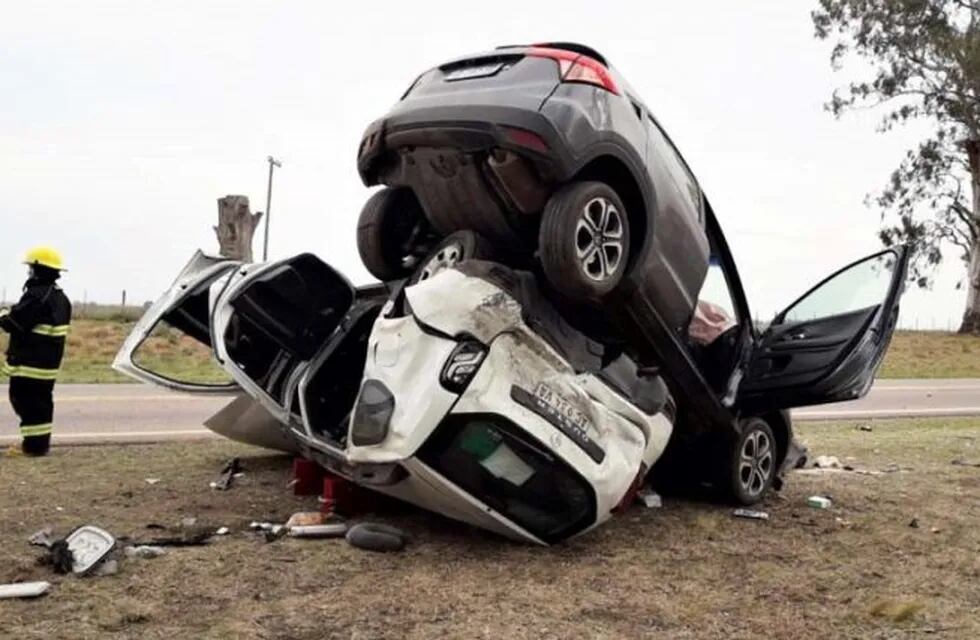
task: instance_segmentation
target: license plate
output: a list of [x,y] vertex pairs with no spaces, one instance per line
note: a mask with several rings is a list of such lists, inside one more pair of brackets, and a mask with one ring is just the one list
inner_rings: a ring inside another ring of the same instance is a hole
[[564,398],[543,383],[539,383],[533,393],[514,385],[511,389],[511,396],[513,400],[537,414],[561,431],[587,454],[595,463],[602,463],[606,453],[589,435],[596,430],[587,417]]
[[445,77],[445,81],[454,81],[491,76],[497,73],[504,65],[499,62],[497,63],[487,64],[476,66],[464,67],[448,72]]

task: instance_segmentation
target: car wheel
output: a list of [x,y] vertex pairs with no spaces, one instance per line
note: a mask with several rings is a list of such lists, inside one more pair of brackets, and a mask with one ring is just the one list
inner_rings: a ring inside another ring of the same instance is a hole
[[410,188],[395,188],[383,188],[372,195],[364,205],[359,217],[357,231],[357,246],[363,264],[373,276],[384,282],[403,278],[410,272],[413,265],[413,251],[417,249],[413,244],[420,226],[426,224],[421,206]]
[[493,259],[496,255],[488,240],[476,232],[466,230],[453,233],[446,237],[421,263],[411,280],[411,285],[428,279],[442,271],[453,267],[467,260],[474,260]]
[[731,495],[736,502],[745,505],[751,505],[760,501],[773,483],[777,470],[777,442],[768,423],[760,418],[753,418],[745,421],[741,433],[734,439],[735,445],[730,453],[729,476],[728,482]]
[[615,288],[622,278],[628,262],[630,242],[628,221],[625,207],[613,189],[601,182],[590,181],[569,184],[555,192],[547,202],[542,217],[538,241],[538,247],[542,268],[549,282],[561,293],[574,301],[587,302],[598,302]]

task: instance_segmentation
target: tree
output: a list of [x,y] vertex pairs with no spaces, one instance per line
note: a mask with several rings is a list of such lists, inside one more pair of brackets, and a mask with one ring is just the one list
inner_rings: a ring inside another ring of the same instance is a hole
[[820,7],[811,13],[817,38],[835,40],[830,62],[839,70],[845,61],[857,57],[871,64],[870,76],[836,90],[826,107],[837,117],[851,110],[872,108],[882,110],[881,131],[915,120],[924,120],[934,126],[932,135],[907,153],[882,191],[871,200],[880,208],[883,222],[880,238],[887,245],[908,241],[917,246],[909,270],[918,286],[931,287],[931,275],[950,250],[966,264],[967,301],[960,333],[980,333],[980,0],[818,0]]
[[252,262],[253,258],[252,246],[254,233],[262,217],[262,212],[251,213],[248,196],[236,195],[229,195],[218,199],[218,225],[214,227],[219,244],[219,251],[222,256],[246,262]]

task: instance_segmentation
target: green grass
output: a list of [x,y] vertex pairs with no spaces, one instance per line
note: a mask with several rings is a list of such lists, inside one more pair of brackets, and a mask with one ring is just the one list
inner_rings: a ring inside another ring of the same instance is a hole
[[[899,331],[895,334],[879,374],[880,378],[980,378],[980,336],[964,336],[952,333]],[[118,383],[132,380],[111,370],[110,365],[124,339],[133,327],[133,321],[119,318],[133,317],[136,312],[132,308],[120,309],[107,307],[96,309],[92,318],[84,317],[73,322],[68,341],[66,356],[59,381],[71,383]],[[210,351],[195,342],[171,332],[156,332],[140,351],[138,361],[145,367],[179,380],[213,383],[228,381],[226,377],[211,360]],[[7,336],[0,331],[0,350],[5,349]]]

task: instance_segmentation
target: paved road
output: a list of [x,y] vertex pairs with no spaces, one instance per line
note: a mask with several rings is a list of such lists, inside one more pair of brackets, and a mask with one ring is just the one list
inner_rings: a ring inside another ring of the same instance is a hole
[[[212,433],[201,426],[202,422],[230,401],[228,396],[197,396],[177,394],[150,386],[134,385],[66,385],[56,387],[56,411],[55,442],[80,443],[106,441],[149,441],[165,439],[212,437]],[[980,379],[947,380],[887,380],[878,382],[867,397],[859,401],[799,410],[793,413],[797,420],[863,419],[906,416],[921,417],[980,415]],[[0,444],[17,440],[14,416],[7,400],[6,386],[0,385]]]

